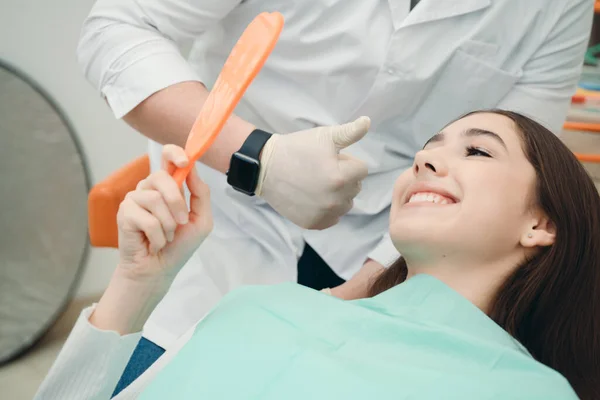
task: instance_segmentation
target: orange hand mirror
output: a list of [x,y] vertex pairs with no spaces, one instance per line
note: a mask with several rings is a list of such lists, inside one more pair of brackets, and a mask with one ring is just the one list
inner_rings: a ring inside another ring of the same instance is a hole
[[185,151],[190,161],[188,167],[174,170],[173,176],[180,187],[189,173],[195,163],[213,143],[240,100],[249,85],[258,73],[275,46],[283,26],[283,17],[279,12],[269,13],[265,12],[258,15],[248,26],[232,50],[216,82],[192,127],[185,146]]

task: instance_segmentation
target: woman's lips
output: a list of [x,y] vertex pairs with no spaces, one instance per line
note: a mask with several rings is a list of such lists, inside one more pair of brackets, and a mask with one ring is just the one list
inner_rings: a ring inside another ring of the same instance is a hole
[[457,196],[439,184],[428,181],[417,181],[408,187],[402,202],[402,206],[448,206],[460,202]]

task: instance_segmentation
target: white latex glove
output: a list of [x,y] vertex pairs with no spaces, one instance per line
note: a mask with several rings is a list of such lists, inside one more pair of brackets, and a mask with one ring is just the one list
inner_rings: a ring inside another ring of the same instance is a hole
[[256,194],[262,197],[280,214],[301,227],[311,229],[325,229],[334,225],[353,207],[353,199],[361,191],[361,183],[368,173],[367,165],[359,159],[340,153],[340,151],[363,138],[369,129],[370,121],[369,117],[362,117],[353,122],[342,125],[315,128],[284,135],[273,135],[266,143],[261,154],[261,169]]

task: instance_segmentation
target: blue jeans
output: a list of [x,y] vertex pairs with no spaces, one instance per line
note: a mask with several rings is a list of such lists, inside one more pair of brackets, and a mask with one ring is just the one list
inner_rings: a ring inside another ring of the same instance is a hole
[[[334,287],[344,283],[344,280],[336,275],[314,250],[307,244],[301,257],[298,263],[298,283],[305,286],[318,290],[328,287]],[[142,337],[135,349],[121,377],[113,394],[113,398],[136,379],[158,359],[165,351],[163,348],[143,337]]]

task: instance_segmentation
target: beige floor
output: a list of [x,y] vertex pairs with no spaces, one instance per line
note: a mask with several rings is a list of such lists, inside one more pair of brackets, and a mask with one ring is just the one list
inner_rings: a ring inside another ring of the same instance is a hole
[[80,311],[88,305],[98,300],[98,298],[75,299],[67,308],[62,316],[46,335],[31,351],[20,358],[0,368],[0,398],[8,400],[31,400],[60,350]]
[[[0,368],[0,398],[14,400],[24,400],[32,398],[59,351],[80,310],[97,299],[90,298],[88,299],[77,299],[70,305],[63,316],[43,340],[29,353],[8,365]],[[600,134],[586,133],[565,133],[563,139],[574,152],[600,153]],[[585,166],[596,181],[596,185],[600,191],[600,164]]]

